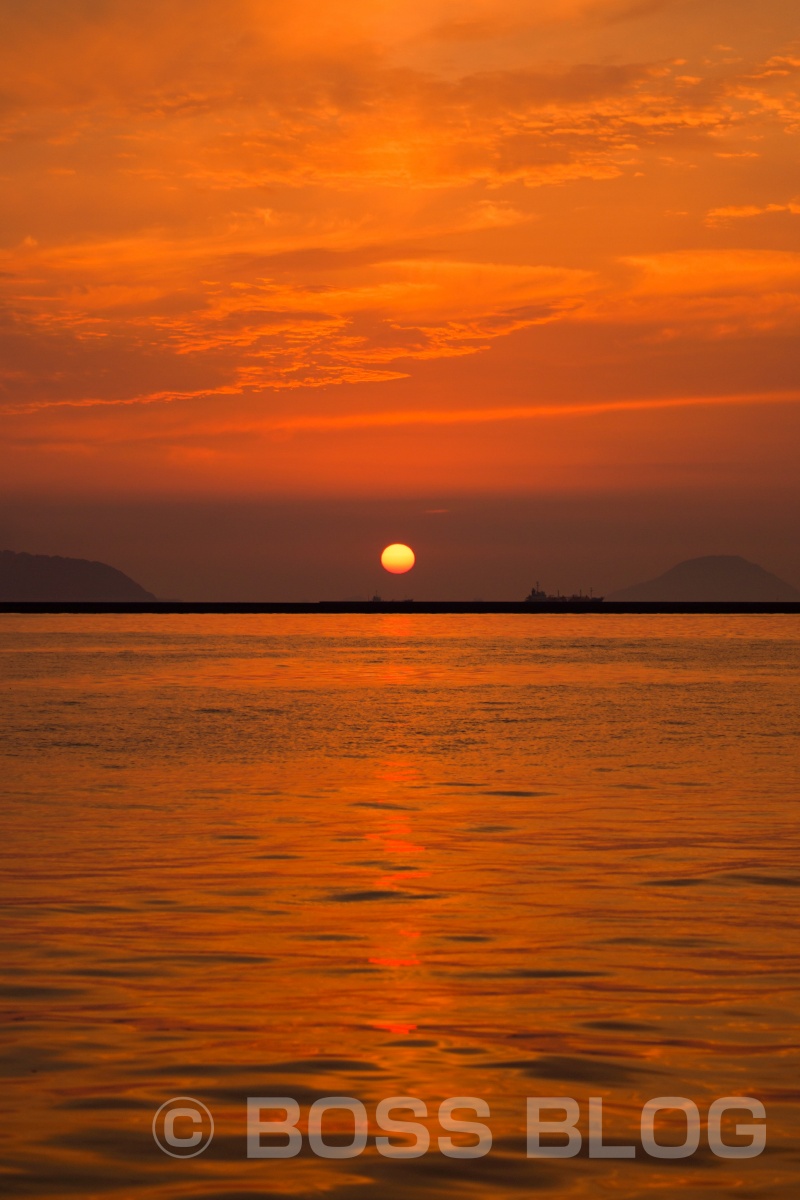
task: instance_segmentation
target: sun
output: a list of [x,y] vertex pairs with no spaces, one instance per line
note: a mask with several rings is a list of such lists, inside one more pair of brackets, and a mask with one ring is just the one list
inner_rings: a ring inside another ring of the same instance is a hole
[[410,547],[403,544],[395,543],[386,547],[381,554],[381,563],[385,570],[393,574],[402,574],[408,572],[415,565],[415,555]]

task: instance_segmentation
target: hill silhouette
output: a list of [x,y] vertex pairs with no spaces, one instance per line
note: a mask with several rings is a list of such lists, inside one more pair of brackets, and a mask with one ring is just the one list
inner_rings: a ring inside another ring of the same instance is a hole
[[122,572],[104,563],[81,559],[0,551],[0,601],[68,601],[103,602],[150,601],[156,598]]
[[706,556],[681,562],[657,578],[619,590],[605,597],[610,601],[675,602],[693,602],[800,601],[800,591],[758,565],[738,556]]

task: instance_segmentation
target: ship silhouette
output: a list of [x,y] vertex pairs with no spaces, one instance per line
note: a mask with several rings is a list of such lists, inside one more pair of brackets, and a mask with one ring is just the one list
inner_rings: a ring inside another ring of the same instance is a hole
[[561,601],[567,603],[595,603],[600,602],[605,598],[601,596],[594,597],[590,588],[588,596],[581,593],[562,596],[559,591],[556,595],[549,594],[541,588],[538,579],[530,593],[525,598],[525,603],[548,602],[554,602]]

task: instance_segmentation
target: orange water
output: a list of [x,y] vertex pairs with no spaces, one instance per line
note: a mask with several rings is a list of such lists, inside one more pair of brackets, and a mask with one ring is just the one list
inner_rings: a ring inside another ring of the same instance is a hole
[[[4,1193],[16,1197],[355,1198],[645,1197],[787,1197],[797,1195],[797,973],[800,624],[793,617],[277,616],[7,617],[0,619],[5,844],[2,1009],[6,1033],[2,1070]],[[486,1158],[389,1161],[369,1148],[349,1161],[246,1159],[245,1097],[294,1096],[302,1107],[326,1094],[358,1097],[370,1113],[384,1096],[419,1096],[429,1107],[435,1148],[438,1102],[453,1095],[485,1098],[494,1142]],[[663,1095],[691,1098],[704,1116],[710,1101],[729,1094],[759,1097],[767,1107],[768,1151],[751,1161],[721,1161],[705,1146],[685,1161],[625,1160],[525,1158],[526,1096],[603,1097],[607,1140],[635,1143],[642,1104]],[[193,1096],[213,1111],[217,1134],[205,1154],[182,1162],[162,1155],[151,1138],[151,1117],[163,1100]]]

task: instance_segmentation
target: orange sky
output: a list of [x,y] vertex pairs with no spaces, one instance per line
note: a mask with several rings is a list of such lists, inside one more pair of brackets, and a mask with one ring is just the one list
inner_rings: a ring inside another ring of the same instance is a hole
[[213,0],[1,0],[0,384],[6,488],[43,494],[392,494],[428,491],[622,490],[684,483],[752,487],[795,479],[800,425],[797,337],[800,320],[800,90],[797,0]]

